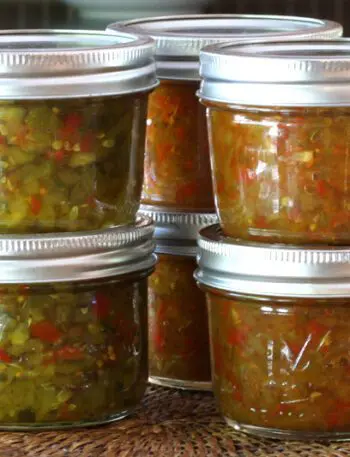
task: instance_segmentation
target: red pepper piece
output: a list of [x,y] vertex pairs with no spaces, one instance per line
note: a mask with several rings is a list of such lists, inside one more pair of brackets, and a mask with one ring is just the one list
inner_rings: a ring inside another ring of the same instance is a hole
[[37,338],[44,342],[51,343],[55,343],[61,338],[62,334],[51,322],[47,321],[40,321],[40,322],[32,324],[30,328],[31,335],[33,338]]
[[35,196],[32,196],[30,200],[30,205],[31,211],[33,215],[37,215],[40,213],[42,205],[41,199]]
[[0,348],[0,362],[9,363],[11,363],[12,359],[6,351]]
[[289,349],[293,354],[296,358],[299,355],[305,343],[306,342],[299,343],[301,342],[288,342],[287,345]]
[[71,361],[78,361],[84,359],[84,354],[82,350],[78,348],[70,346],[64,346],[55,352],[55,355],[57,360]]
[[63,150],[57,150],[59,151],[55,151],[53,155],[54,159],[58,162],[60,162],[64,159],[65,155],[65,151]]
[[98,319],[102,319],[106,318],[109,314],[111,307],[112,304],[111,299],[102,293],[97,291],[96,296],[93,305],[92,311],[94,314]]
[[74,131],[80,128],[81,125],[83,120],[81,115],[77,113],[71,113],[66,116],[64,123],[64,127],[69,130]]
[[321,324],[314,320],[313,320],[309,322],[307,326],[307,332],[313,336],[317,338],[321,338],[324,337],[329,330],[329,328]]
[[238,346],[243,344],[246,342],[247,336],[245,332],[234,328],[229,331],[227,339],[227,343],[231,346]]
[[165,333],[162,325],[157,325],[159,326],[156,326],[153,332],[152,338],[154,347],[156,352],[163,352],[165,348]]
[[257,216],[255,220],[255,223],[256,227],[261,228],[266,228],[268,226],[267,222],[267,218],[263,216]]
[[322,180],[318,180],[316,184],[316,192],[322,197],[324,197],[327,193],[327,185],[326,181]]

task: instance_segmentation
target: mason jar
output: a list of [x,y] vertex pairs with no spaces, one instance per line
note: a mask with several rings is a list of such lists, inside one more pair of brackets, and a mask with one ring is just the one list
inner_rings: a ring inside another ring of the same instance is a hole
[[238,430],[263,437],[299,440],[341,440],[350,438],[349,376],[350,358],[349,351],[350,327],[350,248],[315,247],[311,248],[253,243],[238,243],[223,235],[222,231],[217,224],[202,231],[199,238],[199,268],[196,273],[196,278],[207,297],[209,317],[214,394],[221,412],[228,424]]
[[155,232],[156,250],[158,261],[154,273],[149,277],[148,296],[149,334],[149,381],[153,384],[189,390],[211,390],[211,379],[207,307],[204,294],[196,285],[193,275],[196,268],[196,239],[199,229],[216,222],[216,215],[212,213],[207,214],[193,213],[164,213],[142,205],[140,213],[152,217],[156,226]]
[[[204,46],[222,41],[239,41],[251,39],[327,39],[339,37],[342,33],[342,27],[336,23],[314,19],[290,17],[249,15],[191,15],[141,19],[123,23],[127,30],[151,36],[156,42],[156,52],[157,74],[161,82],[159,87],[151,94],[149,102],[146,137],[146,148],[144,182],[142,196],[142,203],[162,207],[169,210],[209,212],[214,210],[214,203],[210,170],[205,111],[196,98],[196,92],[199,87],[199,51]],[[109,26],[108,29],[118,31],[122,25],[117,23]]]
[[350,43],[345,39],[331,41],[229,45],[216,46],[203,50],[201,70],[203,80],[199,95],[207,109],[212,170],[217,211],[224,233],[237,239],[251,241],[273,243],[350,245],[349,219],[350,201],[350,99],[348,89],[350,81],[349,63]]
[[148,376],[147,357],[147,279],[155,265],[153,234],[153,226],[148,219],[139,219],[134,227],[109,229],[97,232],[84,232],[78,234],[0,236],[0,329],[0,430],[30,430],[99,425],[120,419],[130,414],[139,403],[145,391]]
[[145,128],[148,94],[156,84],[153,42],[149,39],[126,33],[113,34],[90,31],[7,31],[0,34],[1,77],[0,82],[0,233],[36,233],[92,230],[133,223],[140,203],[143,175]]

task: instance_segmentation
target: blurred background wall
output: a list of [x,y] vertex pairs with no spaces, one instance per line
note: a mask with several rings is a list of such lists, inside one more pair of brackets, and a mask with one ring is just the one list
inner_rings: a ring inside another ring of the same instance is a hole
[[103,29],[108,22],[155,15],[201,13],[256,13],[297,15],[332,19],[343,23],[346,35],[350,36],[350,0],[0,0],[0,28],[4,29],[23,28],[92,28]]

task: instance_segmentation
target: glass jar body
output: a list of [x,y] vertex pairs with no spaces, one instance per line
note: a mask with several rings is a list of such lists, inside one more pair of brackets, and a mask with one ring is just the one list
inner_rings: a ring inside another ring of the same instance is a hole
[[141,93],[113,97],[54,100],[0,101],[0,148],[1,158],[0,181],[0,233],[38,233],[94,230],[112,226],[133,223],[140,203],[143,175],[145,128],[147,105],[147,94]]
[[149,313],[149,374],[151,382],[170,387],[177,387],[185,389],[206,390],[211,389],[211,381],[209,347],[208,323],[207,310],[204,293],[197,288],[193,275],[196,265],[195,258],[183,256],[161,254],[155,271],[149,279],[148,299]]
[[196,97],[198,83],[191,81],[171,81],[163,80],[158,88],[150,95],[149,102],[146,136],[145,170],[142,200],[144,204],[191,211],[213,211],[214,204],[210,170],[206,128],[205,110]]
[[145,391],[148,371],[147,360],[147,278],[143,272],[124,279],[116,278],[95,282],[13,286],[1,286],[0,322],[1,328],[0,429],[26,429],[66,428],[102,424],[126,417],[137,406]]
[[350,200],[350,108],[301,108],[295,109],[239,107],[219,105],[209,105],[208,113],[211,161],[216,206],[223,231],[229,236],[239,239],[273,243],[316,244],[350,244],[349,216]]
[[349,373],[350,360],[348,351],[350,306],[350,299],[300,299],[267,298],[229,295],[214,289],[207,289],[211,343],[214,391],[222,414],[230,425],[240,430],[265,437],[298,439],[346,439],[350,438]]

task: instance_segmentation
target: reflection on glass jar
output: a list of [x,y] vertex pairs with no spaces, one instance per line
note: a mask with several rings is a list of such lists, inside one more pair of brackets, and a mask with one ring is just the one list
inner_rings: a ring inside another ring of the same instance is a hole
[[349,372],[350,362],[348,347],[350,331],[349,321],[350,313],[350,299],[269,299],[242,295],[238,296],[213,293],[211,289],[207,293],[209,309],[214,390],[222,413],[230,424],[245,431],[277,437],[286,436],[297,439],[308,437],[337,437],[336,433],[350,434]]
[[28,286],[1,286],[0,324],[0,428],[43,428],[98,424],[124,417],[138,404],[145,390],[147,379],[147,281],[144,272],[136,277],[104,280],[98,282]]
[[213,176],[217,208],[224,232],[233,237],[258,241],[275,242],[348,244],[350,240],[349,221],[350,199],[350,112],[348,108],[316,108],[285,110],[273,109],[246,109],[224,106],[211,106],[209,110],[209,118]]
[[155,271],[149,279],[148,299],[149,307],[149,373],[151,382],[172,387],[179,387],[189,389],[211,389],[211,379],[209,353],[208,319],[204,293],[198,289],[193,278],[193,273],[196,267],[195,258],[183,256],[161,254]]
[[198,82],[184,81],[169,81],[163,80],[158,88],[150,95],[146,136],[145,172],[142,199],[143,203],[184,210],[211,210],[214,205],[210,170],[206,128],[205,109],[200,105],[195,93],[198,88]]
[[0,233],[32,233],[89,230],[133,222],[139,205],[142,183],[145,129],[144,124],[147,106],[147,95],[134,94],[119,97],[61,100],[0,102]]

